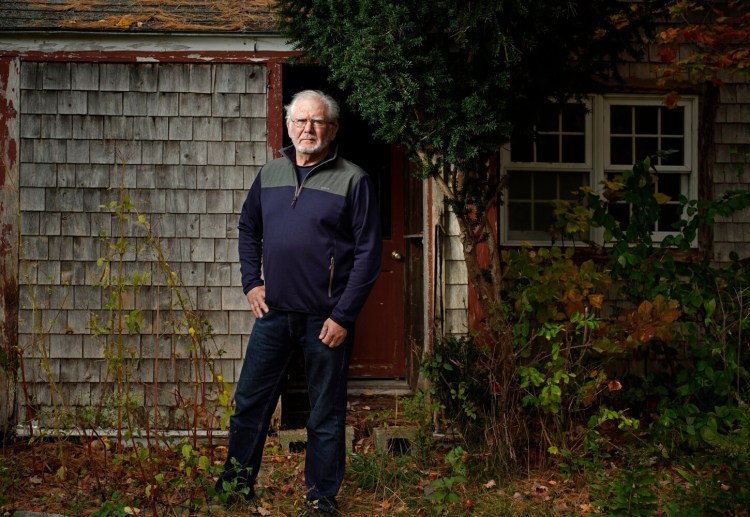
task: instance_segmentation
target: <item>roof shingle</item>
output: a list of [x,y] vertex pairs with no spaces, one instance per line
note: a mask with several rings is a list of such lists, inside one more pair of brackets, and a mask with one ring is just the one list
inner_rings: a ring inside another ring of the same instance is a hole
[[0,4],[0,31],[48,31],[52,30],[150,32],[277,32],[276,14],[273,10],[273,0],[35,0],[30,1],[2,0]]

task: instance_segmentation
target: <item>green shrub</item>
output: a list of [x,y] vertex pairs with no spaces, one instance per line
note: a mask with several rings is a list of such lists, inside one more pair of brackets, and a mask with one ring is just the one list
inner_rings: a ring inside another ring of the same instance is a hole
[[[582,188],[578,204],[558,201],[555,207],[560,235],[584,240],[592,227],[601,227],[606,246],[592,244],[584,261],[572,249],[523,247],[503,251],[504,277],[501,294],[505,304],[486,316],[483,334],[439,338],[423,364],[433,395],[444,409],[441,414],[459,430],[468,448],[472,442],[490,450],[499,442],[492,439],[505,426],[523,426],[531,443],[553,453],[576,450],[586,451],[609,430],[630,431],[638,429],[667,455],[681,447],[710,448],[723,454],[736,454],[750,448],[750,412],[746,406],[750,389],[750,350],[746,340],[750,329],[750,259],[741,259],[733,252],[726,263],[715,263],[694,248],[699,230],[750,206],[750,191],[729,192],[714,200],[678,199],[680,216],[672,234],[658,243],[654,236],[666,197],[658,192],[658,175],[647,159],[620,175],[606,180],[599,195],[589,188]],[[513,341],[513,357],[496,357],[492,339]],[[622,207],[638,207],[624,219]]]

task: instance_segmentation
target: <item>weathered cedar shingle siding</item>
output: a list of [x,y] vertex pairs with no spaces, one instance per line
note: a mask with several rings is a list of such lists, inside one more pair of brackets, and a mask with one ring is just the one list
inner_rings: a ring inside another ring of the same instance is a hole
[[[730,190],[750,189],[750,84],[734,79],[720,89],[714,137],[715,141],[715,155],[712,173],[714,189],[716,196]],[[714,245],[715,257],[719,260],[728,260],[730,252],[735,251],[741,258],[750,257],[750,214],[745,210],[732,216],[729,220],[721,219],[714,227]]]
[[[34,382],[31,392],[34,405],[41,409],[51,404],[53,396],[71,406],[96,405],[108,388],[104,341],[89,329],[93,313],[106,320],[107,292],[99,284],[104,270],[96,261],[108,253],[108,245],[122,233],[116,217],[101,207],[120,197],[120,186],[153,228],[173,270],[177,272],[193,305],[212,326],[214,334],[209,349],[226,352],[215,362],[227,381],[233,382],[252,323],[239,285],[236,220],[247,189],[266,158],[266,66],[242,64],[150,64],[22,62],[20,108],[20,199],[22,240],[20,342],[24,350],[26,375]],[[185,427],[179,420],[178,384],[194,379],[184,324],[171,334],[170,320],[174,303],[142,228],[130,221],[121,229],[130,246],[124,260],[124,273],[149,273],[150,283],[135,294],[124,293],[125,311],[143,308],[146,325],[142,337],[129,336],[126,341],[139,359],[133,361],[134,393],[138,393],[155,380],[159,382],[160,412],[171,426]],[[160,317],[159,357],[165,360],[154,379],[157,298]],[[50,392],[44,365],[46,355],[52,380],[58,382],[59,394]]]

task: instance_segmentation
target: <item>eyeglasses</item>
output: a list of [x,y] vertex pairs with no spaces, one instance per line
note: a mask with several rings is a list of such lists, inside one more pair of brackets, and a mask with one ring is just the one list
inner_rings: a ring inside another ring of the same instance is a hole
[[313,128],[318,129],[322,128],[330,124],[330,122],[325,120],[319,119],[290,119],[293,126],[297,128],[304,128],[310,123],[312,124]]

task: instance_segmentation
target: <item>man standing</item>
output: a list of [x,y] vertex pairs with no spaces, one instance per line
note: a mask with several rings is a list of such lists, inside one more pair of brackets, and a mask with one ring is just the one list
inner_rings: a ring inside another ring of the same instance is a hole
[[231,480],[252,489],[259,469],[268,427],[296,350],[303,353],[311,410],[307,426],[305,477],[308,505],[321,513],[333,513],[344,473],[347,376],[353,343],[354,323],[380,272],[382,243],[378,207],[371,180],[362,169],[340,157],[332,143],[338,130],[339,106],[333,98],[319,91],[307,90],[297,93],[286,108],[286,126],[293,145],[282,150],[282,157],[266,164],[253,182],[241,212],[239,223],[239,254],[243,288],[255,319],[235,395],[236,410],[231,419],[227,462],[216,487],[221,492]]

